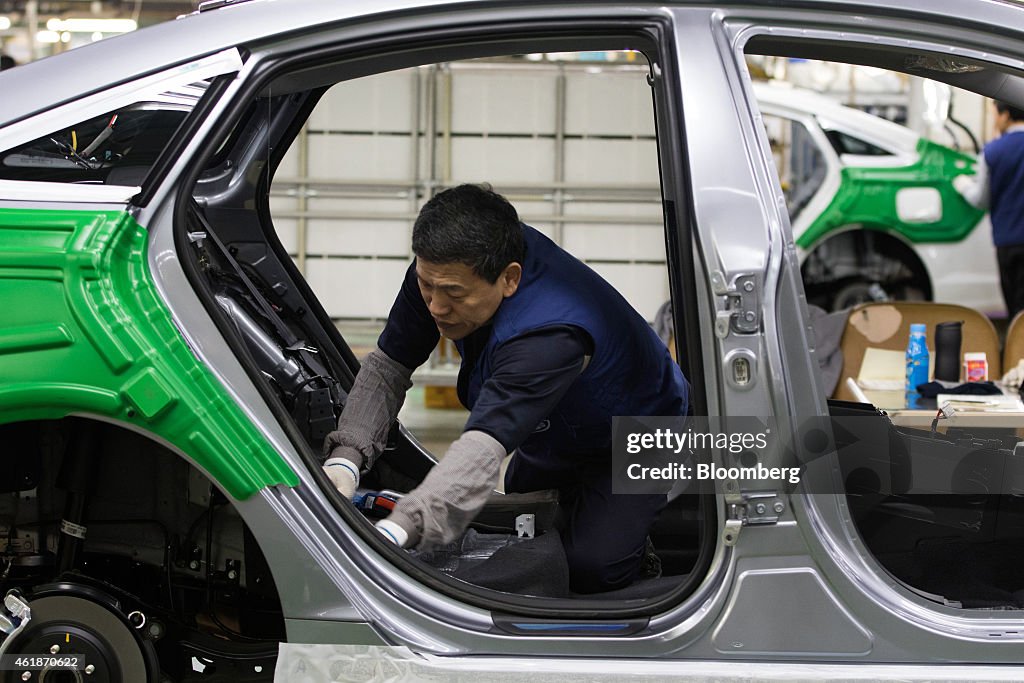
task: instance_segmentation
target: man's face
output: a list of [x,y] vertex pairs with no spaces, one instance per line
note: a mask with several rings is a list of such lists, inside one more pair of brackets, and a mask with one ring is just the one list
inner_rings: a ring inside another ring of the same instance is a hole
[[494,315],[503,299],[515,293],[519,283],[522,270],[520,264],[514,262],[509,264],[493,284],[475,273],[470,266],[460,263],[437,264],[416,258],[416,272],[420,292],[441,335],[453,341],[462,339],[488,322]]

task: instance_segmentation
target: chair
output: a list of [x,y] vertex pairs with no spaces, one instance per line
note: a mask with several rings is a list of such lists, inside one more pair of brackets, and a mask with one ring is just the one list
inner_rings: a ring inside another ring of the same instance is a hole
[[1009,325],[1006,335],[1004,350],[1002,360],[1002,371],[1007,372],[1011,369],[1016,366],[1019,361],[1024,358],[1024,310],[1016,315]]
[[[842,400],[856,401],[845,381],[847,377],[857,378],[867,348],[871,347],[889,350],[904,350],[908,344],[910,323],[924,323],[927,327],[927,340],[934,368],[934,333],[936,324],[949,321],[963,321],[961,354],[968,352],[985,352],[988,360],[990,379],[1000,379],[1002,367],[999,338],[994,326],[987,317],[973,309],[958,305],[927,302],[873,302],[857,305],[850,312],[840,344],[843,357],[843,366],[839,382],[833,397]],[[1021,342],[1024,346],[1024,323],[1021,323]]]

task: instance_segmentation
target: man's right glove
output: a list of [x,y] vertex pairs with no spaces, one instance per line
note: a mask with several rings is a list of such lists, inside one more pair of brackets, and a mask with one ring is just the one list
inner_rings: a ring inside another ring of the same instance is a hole
[[[323,464],[323,468],[328,477],[341,495],[348,500],[352,499],[360,480],[359,467],[353,461],[340,455],[329,457]],[[342,449],[336,449],[336,453]]]
[[375,525],[378,531],[390,541],[394,543],[400,548],[404,548],[408,542],[409,537],[407,532],[401,526],[394,522],[387,519],[379,520]]

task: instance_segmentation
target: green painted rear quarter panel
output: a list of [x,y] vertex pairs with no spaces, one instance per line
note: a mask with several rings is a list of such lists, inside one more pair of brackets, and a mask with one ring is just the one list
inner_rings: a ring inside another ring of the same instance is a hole
[[246,499],[265,486],[298,484],[297,476],[187,345],[154,287],[146,259],[147,232],[124,211],[0,209],[0,424],[24,420],[55,419],[71,414],[90,414],[133,425],[170,443],[202,466],[225,492],[237,499]]
[[[922,138],[917,147],[919,158],[915,163],[904,167],[845,167],[841,170],[842,182],[830,204],[796,240],[798,247],[809,249],[837,229],[850,225],[860,225],[869,229],[889,230],[901,234],[911,243],[946,243],[963,241],[977,225],[986,212],[970,206],[951,184],[956,175],[973,172],[974,160],[968,156]],[[897,217],[896,196],[899,190],[908,187],[934,187],[940,194],[943,208],[941,220],[931,223],[908,223]]]

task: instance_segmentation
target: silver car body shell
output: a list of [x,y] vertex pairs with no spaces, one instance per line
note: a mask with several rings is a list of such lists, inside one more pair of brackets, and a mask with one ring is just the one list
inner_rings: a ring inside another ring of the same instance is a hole
[[[298,488],[270,488],[236,506],[265,548],[280,590],[291,643],[336,644],[339,658],[350,655],[354,644],[387,644],[378,659],[418,652],[433,672],[487,671],[490,657],[496,677],[514,662],[542,672],[590,671],[580,658],[604,657],[600,668],[612,675],[669,673],[663,659],[691,659],[696,665],[733,660],[789,663],[757,671],[767,677],[858,676],[851,663],[915,664],[891,669],[906,678],[1002,678],[1000,668],[945,666],[951,663],[1020,663],[1024,624],[1019,612],[996,614],[937,607],[894,582],[864,548],[851,524],[843,495],[822,493],[782,496],[787,508],[778,524],[744,529],[732,547],[720,542],[711,570],[697,591],[674,609],[652,618],[645,630],[633,637],[515,636],[495,630],[491,613],[425,589],[342,523],[186,280],[173,242],[173,204],[188,163],[256,67],[282,54],[315,46],[338,45],[362,35],[435,24],[605,16],[656,17],[672,23],[675,44],[685,130],[702,132],[685,139],[689,187],[665,189],[675,200],[691,202],[698,255],[697,270],[705,378],[711,414],[774,415],[795,429],[796,416],[826,415],[825,395],[814,363],[813,342],[801,296],[797,256],[748,77],[742,66],[742,46],[751,35],[769,33],[938,49],[938,34],[967,53],[1020,68],[1024,8],[996,1],[972,4],[970,22],[956,19],[958,2],[805,2],[794,10],[766,2],[723,7],[699,4],[629,5],[454,3],[292,1],[257,0],[148,29],[2,73],[0,84],[7,92],[31,92],[33,97],[4,100],[0,120],[20,126],[88,101],[110,87],[133,82],[239,46],[252,51],[146,207],[132,210],[150,233],[150,263],[157,287],[196,354],[210,367],[300,477]],[[727,309],[724,291],[738,274],[755,273],[761,284],[762,320],[757,334],[714,334],[713,320]],[[821,457],[807,471],[806,490],[837,490],[835,461]],[[756,361],[753,386],[739,388],[728,381],[728,357],[748,352]],[[750,676],[750,668],[730,673],[711,663],[705,671],[717,679]],[[879,39],[884,26],[907,37]],[[0,203],[18,201],[1,188]]]

